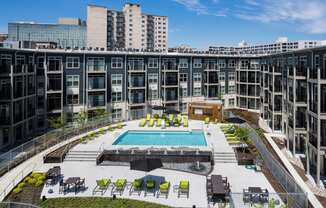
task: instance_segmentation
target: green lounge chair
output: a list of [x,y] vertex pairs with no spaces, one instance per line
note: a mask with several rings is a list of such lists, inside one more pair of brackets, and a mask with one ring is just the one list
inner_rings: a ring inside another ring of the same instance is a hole
[[146,119],[142,118],[144,119],[141,119],[139,125],[140,127],[144,127],[145,126],[147,122]]
[[154,119],[150,119],[149,123],[149,127],[153,127],[155,122],[155,120]]
[[159,117],[157,120],[156,126],[159,127],[161,127],[162,123],[162,121]]
[[188,127],[190,125],[188,123],[188,119],[184,119],[183,124],[184,127]]
[[170,188],[170,182],[168,182],[164,181],[166,182],[161,182],[160,187],[159,185],[159,190],[157,194],[157,198],[158,197],[162,194],[164,194],[167,199],[168,197],[168,196]]
[[146,116],[146,121],[150,121],[151,117],[150,113],[149,115],[148,113]]
[[111,180],[109,179],[99,179],[101,180],[96,180],[96,184],[97,184],[95,188],[94,189],[92,194],[94,195],[96,193],[100,192],[102,196],[105,192],[106,192],[111,182]]
[[174,119],[174,115],[173,114],[169,114],[169,121],[171,121],[171,123]]
[[181,123],[182,122],[182,118],[181,114],[178,114],[177,117],[178,122]]
[[209,124],[210,119],[208,118],[210,117],[206,117],[204,121],[205,124]]
[[155,120],[159,119],[159,115],[158,114],[154,114],[154,116],[153,116]]
[[189,198],[189,181],[181,180],[183,181],[180,181],[178,189],[178,197],[180,197],[180,195],[187,195],[187,198]]
[[170,121],[169,120],[165,120],[165,127],[169,127],[170,125]]
[[156,182],[153,180],[150,179],[146,181],[146,188],[144,196],[145,195],[146,197],[148,192],[153,193],[154,197],[155,195]]
[[143,183],[143,179],[135,179],[131,184],[131,189],[130,187],[129,195],[132,195],[133,192],[137,192],[139,196],[141,194]]
[[117,179],[114,183],[114,189],[113,187],[112,192],[111,194],[115,192],[121,193],[119,194],[122,195],[127,183],[127,180],[125,179]]

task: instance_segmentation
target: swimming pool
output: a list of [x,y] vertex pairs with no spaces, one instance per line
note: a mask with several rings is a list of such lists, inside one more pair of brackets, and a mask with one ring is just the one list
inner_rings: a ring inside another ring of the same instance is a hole
[[114,141],[112,145],[132,145],[165,146],[207,146],[206,140],[203,131],[195,131],[191,132],[185,131],[127,131],[121,135]]

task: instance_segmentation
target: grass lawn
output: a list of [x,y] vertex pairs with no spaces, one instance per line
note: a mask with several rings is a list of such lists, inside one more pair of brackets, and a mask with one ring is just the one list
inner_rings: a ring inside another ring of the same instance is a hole
[[167,206],[141,201],[125,199],[117,199],[113,200],[112,198],[97,197],[89,198],[82,198],[76,197],[74,198],[62,198],[48,199],[45,201],[40,203],[39,205],[43,208],[77,208],[75,207],[82,208],[168,208],[168,206]]

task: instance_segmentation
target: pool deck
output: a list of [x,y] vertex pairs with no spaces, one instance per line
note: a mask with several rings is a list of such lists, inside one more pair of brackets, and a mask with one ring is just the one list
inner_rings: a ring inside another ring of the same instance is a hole
[[[129,195],[129,188],[125,190],[122,196],[116,196],[118,197],[141,200],[156,203],[163,204],[175,207],[192,207],[194,204],[197,207],[208,207],[209,205],[207,198],[206,185],[206,178],[205,176],[173,170],[161,169],[157,169],[147,173],[140,171],[131,170],[126,166],[98,166],[93,162],[78,162],[66,161],[59,164],[43,164],[38,171],[46,171],[50,168],[56,165],[61,166],[64,178],[75,176],[85,178],[87,190],[77,193],[69,193],[65,195],[59,193],[59,185],[51,186],[45,186],[42,192],[47,198],[62,197],[78,197],[93,196],[92,191],[96,185],[96,180],[103,178],[110,178],[112,182],[118,178],[126,178],[129,183],[137,178],[152,177],[159,182],[164,179],[171,182],[171,188],[167,199],[163,196],[159,198],[149,195],[145,197],[143,191],[140,196],[136,195]],[[156,127],[138,127],[139,121],[134,121],[128,122],[124,128],[115,130],[86,143],[88,144],[79,144],[72,149],[75,151],[98,151],[106,149],[118,148],[119,145],[111,145],[119,135],[128,130],[155,130],[178,131],[183,130],[188,131],[193,129],[200,130],[204,130],[208,147],[198,147],[201,149],[208,149],[215,152],[223,152],[234,153],[233,149],[227,142],[223,134],[218,125],[214,124],[206,125],[201,121],[197,121],[189,120],[189,128],[179,127],[170,127],[163,129]],[[228,177],[232,193],[240,193],[239,195],[235,194],[234,201],[237,207],[245,207],[242,203],[242,195],[243,189],[252,186],[257,186],[263,188],[267,188],[270,193],[275,193],[275,191],[262,173],[240,166],[235,163],[216,163],[211,174],[217,174]],[[178,198],[177,193],[173,190],[173,186],[178,185],[181,179],[190,181],[190,193],[189,198],[183,197]],[[102,196],[111,197],[111,188]],[[54,193],[48,193],[48,189],[53,189]],[[148,148],[148,146],[143,147],[139,146],[139,148]]]

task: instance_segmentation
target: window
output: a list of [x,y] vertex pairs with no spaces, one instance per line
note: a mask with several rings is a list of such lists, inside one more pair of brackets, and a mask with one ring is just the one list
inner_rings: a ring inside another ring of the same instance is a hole
[[221,68],[225,68],[226,66],[226,64],[225,60],[218,60],[218,66]]
[[148,76],[148,83],[151,84],[157,84],[158,82],[158,74],[156,73],[149,73]]
[[188,68],[188,59],[182,58],[183,59],[179,59],[179,68]]
[[67,97],[67,104],[70,105],[78,105],[79,103],[79,95],[77,94],[68,94]]
[[320,66],[320,56],[319,55],[315,55],[315,64],[314,62],[315,66],[315,69],[318,69]]
[[229,60],[228,63],[229,68],[234,68],[236,64],[236,61],[234,60]]
[[88,71],[104,71],[105,65],[105,63],[104,58],[96,57],[92,58],[88,58],[88,62],[87,65]]
[[119,69],[123,68],[123,58],[119,57],[115,57],[111,58],[111,68],[114,69]]
[[187,82],[187,74],[185,73],[180,73],[180,82]]
[[44,61],[45,61],[44,57],[37,57],[37,67],[40,68],[44,68]]
[[201,96],[201,87],[195,87],[193,90],[193,96]]
[[122,92],[112,92],[111,94],[112,102],[121,102],[122,100]]
[[193,67],[196,68],[201,68],[202,67],[202,63],[201,59],[194,59],[193,62]]
[[229,72],[228,75],[228,80],[230,81],[234,81],[235,79],[235,72]]
[[68,69],[79,68],[80,66],[80,62],[79,57],[67,57],[66,60],[66,68]]
[[235,92],[235,86],[230,86],[229,84],[228,89],[228,94],[234,94]]
[[114,85],[122,85],[122,74],[112,74],[111,77],[111,84]]
[[67,75],[66,86],[70,88],[79,88],[79,75]]
[[114,121],[121,120],[122,116],[122,109],[112,109],[112,120]]
[[148,61],[148,68],[158,68],[158,59],[156,58],[149,58]]
[[193,76],[193,81],[196,82],[201,82],[201,73],[194,73]]
[[220,91],[221,95],[223,95],[225,94],[225,86],[221,86],[220,89],[221,93]]
[[220,72],[219,77],[220,81],[225,81],[225,72]]
[[149,89],[149,97],[152,99],[158,99],[158,90],[156,89]]
[[187,88],[181,88],[181,96],[183,97],[187,97],[188,93]]
[[230,98],[232,99],[229,99],[229,106],[232,107],[234,106],[235,102],[234,98]]

